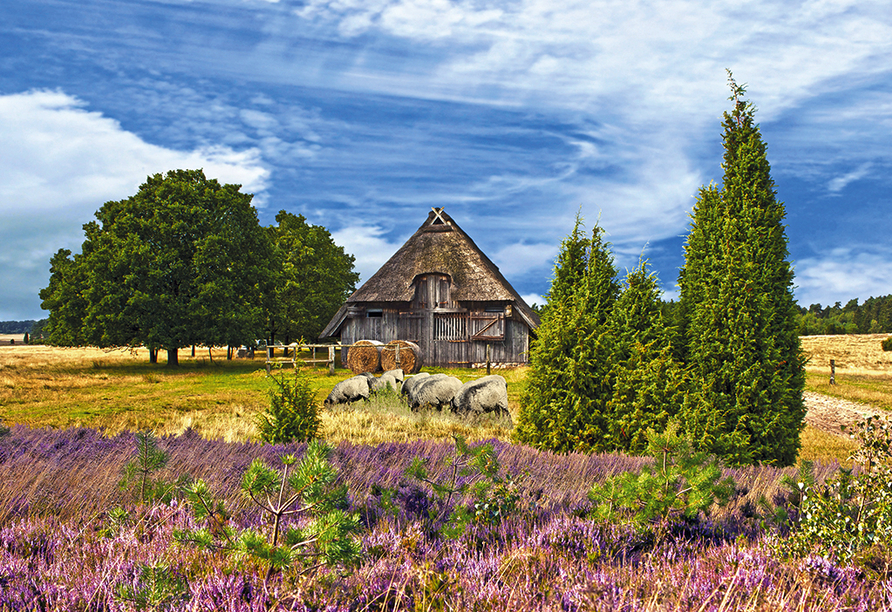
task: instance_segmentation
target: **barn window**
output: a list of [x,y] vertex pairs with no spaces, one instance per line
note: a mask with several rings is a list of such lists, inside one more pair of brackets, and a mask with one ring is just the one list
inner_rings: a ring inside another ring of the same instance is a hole
[[381,309],[368,309],[366,315],[367,313],[367,318],[382,318],[383,316],[383,310]]
[[448,308],[453,306],[451,299],[451,280],[448,275],[442,274],[431,273],[417,276],[415,280],[415,293],[413,301],[413,309],[431,310],[439,308]]

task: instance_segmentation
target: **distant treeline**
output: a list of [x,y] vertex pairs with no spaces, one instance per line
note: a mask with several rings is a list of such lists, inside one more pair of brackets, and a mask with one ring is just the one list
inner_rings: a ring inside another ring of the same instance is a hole
[[0,334],[22,334],[31,332],[36,322],[35,320],[26,320],[24,321],[0,321]]
[[800,335],[841,334],[892,333],[892,295],[872,297],[859,305],[858,298],[852,299],[843,306],[838,302],[832,306],[823,307],[819,304],[812,304],[808,308],[800,307],[797,322]]
[[[800,306],[796,320],[800,335],[892,333],[892,295],[877,297],[870,297],[861,305],[857,297],[842,305],[838,302],[832,306],[823,306],[819,304],[812,304],[807,308]],[[36,321],[32,320],[18,321],[0,321],[0,334],[28,333],[36,338],[40,336],[47,319]],[[676,314],[676,301],[662,302],[662,307],[664,320],[673,321]],[[533,304],[532,309],[541,314],[544,308],[537,304]]]
[[[796,319],[798,332],[800,336],[816,335],[865,334],[872,333],[892,333],[892,295],[877,297],[870,297],[861,305],[857,297],[843,305],[839,302],[830,307],[819,304],[812,304],[807,308],[800,306]],[[661,306],[664,320],[674,322],[679,315],[677,301],[663,301]]]

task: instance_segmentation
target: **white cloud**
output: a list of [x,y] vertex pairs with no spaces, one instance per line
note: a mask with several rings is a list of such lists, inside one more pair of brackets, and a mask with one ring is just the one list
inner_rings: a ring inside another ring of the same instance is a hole
[[546,298],[542,295],[538,294],[525,294],[520,297],[530,306],[536,304],[539,306],[544,306],[547,302]]
[[360,285],[368,280],[405,242],[409,236],[395,242],[390,242],[384,237],[385,229],[375,225],[356,225],[345,227],[331,233],[335,243],[344,248],[347,253],[352,254],[355,258],[355,269],[360,275]]
[[84,236],[81,228],[106,201],[125,198],[134,194],[148,175],[175,169],[203,168],[207,176],[228,183],[240,183],[248,193],[265,189],[268,174],[256,150],[238,151],[223,146],[212,146],[190,151],[177,151],[150,144],[123,129],[119,123],[99,113],[87,111],[83,102],[60,91],[31,91],[26,93],[0,96],[0,139],[5,144],[0,150],[0,212],[4,220],[0,232],[0,286],[4,287],[3,308],[0,319],[32,318],[41,314],[33,311],[37,291],[47,283],[49,258],[59,247],[78,252]]
[[842,247],[833,249],[825,256],[805,259],[795,262],[795,278],[797,302],[801,305],[820,303],[826,305],[839,301],[845,303],[855,297],[863,301],[870,297],[878,297],[892,293],[892,251],[888,247],[867,245],[855,248]]
[[489,255],[492,260],[499,268],[502,275],[509,279],[522,275],[532,270],[550,270],[558,254],[558,245],[552,242],[542,243],[532,243],[524,241],[504,246],[494,253]]
[[58,91],[33,91],[0,97],[0,138],[5,143],[0,152],[0,211],[25,210],[34,213],[60,211],[69,216],[86,220],[107,200],[132,196],[148,175],[179,168],[203,168],[207,176],[224,182],[242,184],[245,191],[251,192],[264,190],[268,172],[262,165],[256,149],[239,152],[223,146],[211,146],[192,151],[175,151],[147,143],[135,135],[124,130],[117,121],[85,109],[83,101]]
[[828,191],[834,194],[839,194],[848,184],[866,177],[872,167],[872,163],[865,163],[858,168],[842,176],[837,177],[830,180],[827,186]]

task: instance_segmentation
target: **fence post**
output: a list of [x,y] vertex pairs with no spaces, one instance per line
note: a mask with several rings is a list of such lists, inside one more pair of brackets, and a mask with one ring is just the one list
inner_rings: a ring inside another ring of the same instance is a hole
[[329,375],[335,375],[335,348],[333,344],[328,347],[329,371]]
[[834,359],[831,359],[830,362],[831,373],[829,383],[831,385],[836,385],[835,376],[836,365]]
[[486,372],[488,377],[491,373],[491,346],[488,342],[486,345],[486,353],[485,351],[486,359]]

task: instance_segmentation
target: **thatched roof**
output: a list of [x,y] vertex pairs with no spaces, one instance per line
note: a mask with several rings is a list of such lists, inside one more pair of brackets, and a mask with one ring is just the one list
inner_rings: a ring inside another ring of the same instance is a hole
[[418,275],[429,273],[448,274],[451,278],[451,295],[453,300],[469,302],[511,302],[521,318],[532,328],[538,327],[538,317],[501,274],[498,268],[476,245],[471,238],[440,208],[431,211],[427,219],[407,241],[376,273],[348,298],[347,302],[335,316],[323,332],[323,337],[333,334],[344,320],[347,305],[359,303],[411,302],[414,295],[413,283]]

